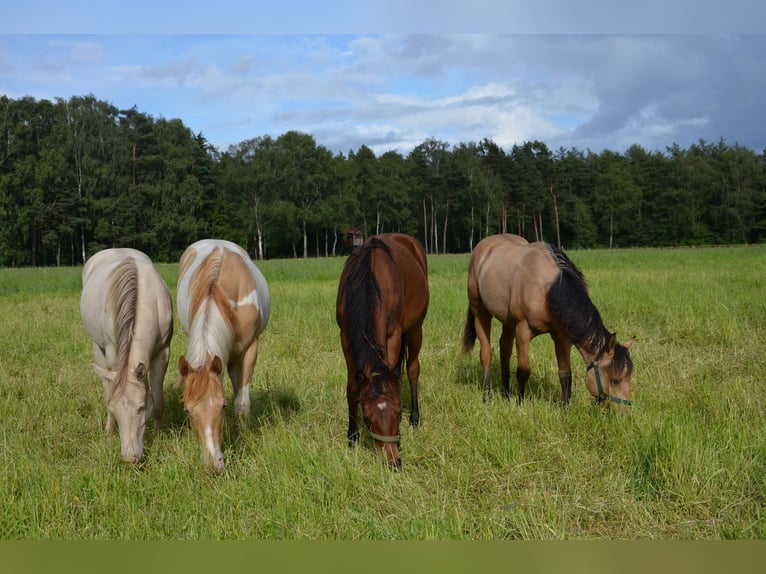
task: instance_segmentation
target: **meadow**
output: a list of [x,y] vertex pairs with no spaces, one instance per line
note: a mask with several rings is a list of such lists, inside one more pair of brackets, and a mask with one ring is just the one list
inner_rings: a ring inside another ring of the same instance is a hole
[[[493,397],[483,403],[478,352],[461,355],[460,343],[467,302],[465,290],[468,254],[429,257],[431,303],[424,327],[420,391],[421,427],[401,423],[403,472],[389,471],[367,437],[354,449],[346,445],[345,367],[335,320],[335,297],[343,258],[263,261],[259,265],[270,284],[273,316],[263,337],[251,392],[252,412],[245,424],[236,425],[229,407],[223,444],[228,466],[219,477],[203,472],[197,442],[187,425],[176,383],[178,358],[185,351],[186,337],[177,321],[165,389],[165,427],[158,435],[147,425],[145,461],[134,467],[120,461],[118,436],[106,437],[101,383],[91,369],[91,345],[79,318],[80,269],[0,269],[0,540],[123,540],[233,539],[368,540],[631,539],[762,539],[766,534],[766,396],[763,378],[766,367],[766,246],[570,251],[569,255],[583,271],[605,323],[623,341],[635,335],[632,415],[597,406],[584,387],[585,364],[573,350],[573,395],[571,405],[562,408],[552,341],[547,336],[534,339],[530,351],[532,370],[524,406],[500,398],[497,348],[493,360]],[[164,264],[157,266],[174,294],[177,266]],[[492,340],[496,346],[499,329],[495,321]]]

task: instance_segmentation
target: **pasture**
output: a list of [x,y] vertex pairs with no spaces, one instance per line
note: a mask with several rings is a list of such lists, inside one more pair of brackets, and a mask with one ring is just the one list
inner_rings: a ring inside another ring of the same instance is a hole
[[[118,436],[106,437],[101,383],[93,373],[91,345],[79,315],[80,269],[0,269],[0,539],[152,539],[486,540],[509,539],[760,539],[766,537],[766,328],[766,246],[664,250],[568,251],[586,276],[592,298],[606,325],[622,341],[635,334],[632,416],[599,408],[584,387],[585,363],[573,349],[572,403],[562,408],[553,344],[547,335],[534,339],[530,348],[531,374],[523,407],[499,397],[498,323],[493,324],[492,400],[483,403],[478,347],[468,356],[459,352],[466,309],[467,254],[429,257],[431,302],[424,326],[420,384],[420,428],[410,429],[407,386],[403,386],[402,473],[390,471],[365,435],[356,448],[347,447],[346,374],[335,318],[335,298],[343,259],[275,260],[258,264],[270,285],[273,315],[262,339],[251,391],[251,414],[242,426],[234,423],[230,382],[225,389],[229,402],[223,444],[227,467],[219,477],[202,471],[198,444],[185,419],[180,392],[173,387],[187,339],[176,319],[165,391],[165,429],[158,435],[147,425],[144,463],[134,467],[121,462]],[[157,265],[175,297],[177,265]]]

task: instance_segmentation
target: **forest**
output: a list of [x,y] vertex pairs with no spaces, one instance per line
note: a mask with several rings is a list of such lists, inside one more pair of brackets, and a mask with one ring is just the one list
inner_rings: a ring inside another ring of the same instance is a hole
[[406,155],[391,150],[378,156],[367,146],[337,154],[316,143],[313,136],[296,130],[279,135],[259,135],[220,151],[178,119],[157,118],[134,107],[124,111],[91,95],[51,100],[0,96],[0,267],[80,265],[94,252],[107,247],[128,246],[140,249],[158,262],[175,262],[188,244],[202,237],[222,237],[242,244],[255,259],[330,256],[348,253],[347,233],[354,228],[366,235],[396,230],[417,236],[432,254],[468,252],[484,236],[505,231],[569,248],[702,245],[759,243],[766,240],[766,150],[754,151],[722,139],[715,143],[702,140],[686,149],[674,144],[659,152],[634,145],[623,152],[549,148],[543,141],[528,141],[504,150],[491,140],[451,143],[428,138]]

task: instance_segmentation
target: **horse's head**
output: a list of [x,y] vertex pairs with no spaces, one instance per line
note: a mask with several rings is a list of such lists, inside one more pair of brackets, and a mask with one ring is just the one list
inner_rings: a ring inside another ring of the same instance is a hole
[[376,447],[384,452],[388,465],[396,469],[401,469],[402,463],[399,448],[399,429],[402,410],[398,379],[391,372],[387,378],[372,373],[377,380],[364,385],[360,397],[363,419],[369,433],[375,442]]
[[151,415],[147,406],[147,398],[151,396],[146,393],[146,366],[141,363],[120,378],[120,373],[103,368],[93,363],[94,372],[103,380],[105,400],[108,412],[107,432],[111,432],[113,421],[117,423],[121,444],[121,456],[124,461],[137,464],[143,455],[143,442],[147,418]]
[[614,333],[609,336],[606,345],[592,362],[588,365],[586,377],[586,384],[591,394],[596,397],[599,403],[606,401],[631,407],[631,380],[633,365],[630,356],[629,349],[636,339],[632,338],[623,344],[619,344]]
[[223,366],[221,358],[217,356],[209,358],[205,365],[197,369],[192,368],[184,356],[180,356],[178,364],[179,372],[181,376],[179,383],[184,387],[184,409],[189,421],[199,440],[203,465],[208,468],[212,468],[215,473],[220,473],[224,467],[224,459],[221,444],[225,404],[223,386],[221,380]]

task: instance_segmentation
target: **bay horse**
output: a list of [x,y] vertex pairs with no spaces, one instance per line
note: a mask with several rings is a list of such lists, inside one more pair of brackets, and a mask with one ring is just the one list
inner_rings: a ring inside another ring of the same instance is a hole
[[422,326],[429,304],[426,254],[422,245],[415,238],[399,233],[386,233],[370,237],[350,254],[344,266],[340,279],[336,305],[336,320],[340,330],[341,343],[347,367],[347,398],[349,419],[347,436],[350,446],[359,438],[359,411],[361,406],[363,424],[379,449],[384,452],[388,464],[395,469],[401,469],[399,428],[402,410],[400,391],[402,366],[405,362],[411,394],[410,424],[414,427],[419,424],[418,385],[420,369],[419,354],[422,343]]
[[[120,436],[122,460],[136,464],[143,456],[145,427],[149,417],[153,418],[156,431],[160,431],[164,407],[163,384],[169,360],[170,343],[173,333],[172,301],[169,289],[146,254],[130,248],[111,248],[96,252],[83,267],[80,312],[86,330],[92,340],[94,359],[93,370],[102,380],[107,413],[106,432],[111,435],[116,421]],[[146,391],[150,383],[151,393]]]
[[243,248],[229,241],[217,239],[204,239],[191,244],[180,257],[176,299],[180,324],[188,336],[187,353],[179,358],[178,367],[181,378],[177,384],[183,387],[184,410],[199,440],[203,465],[218,474],[225,468],[221,442],[225,403],[223,383],[224,377],[223,370],[226,366],[233,390],[235,414],[246,418],[250,409],[249,389],[257,358],[259,337],[266,327],[270,316],[270,292],[265,278]]
[[506,399],[510,396],[510,361],[514,339],[517,347],[517,365],[518,403],[523,401],[526,383],[530,375],[528,352],[531,339],[543,333],[549,333],[554,343],[563,403],[569,403],[571,396],[570,350],[574,344],[586,363],[586,387],[599,403],[606,401],[631,407],[631,391],[630,382],[633,366],[628,350],[634,342],[633,337],[622,345],[617,342],[616,335],[605,328],[598,310],[590,299],[582,273],[560,249],[543,242],[531,243],[518,235],[500,234],[487,237],[478,243],[469,261],[468,278],[468,295],[469,303],[463,336],[463,352],[470,352],[478,336],[480,343],[480,356],[484,374],[484,400],[489,399],[491,354],[490,333],[493,316],[501,322],[500,352],[502,393]]

